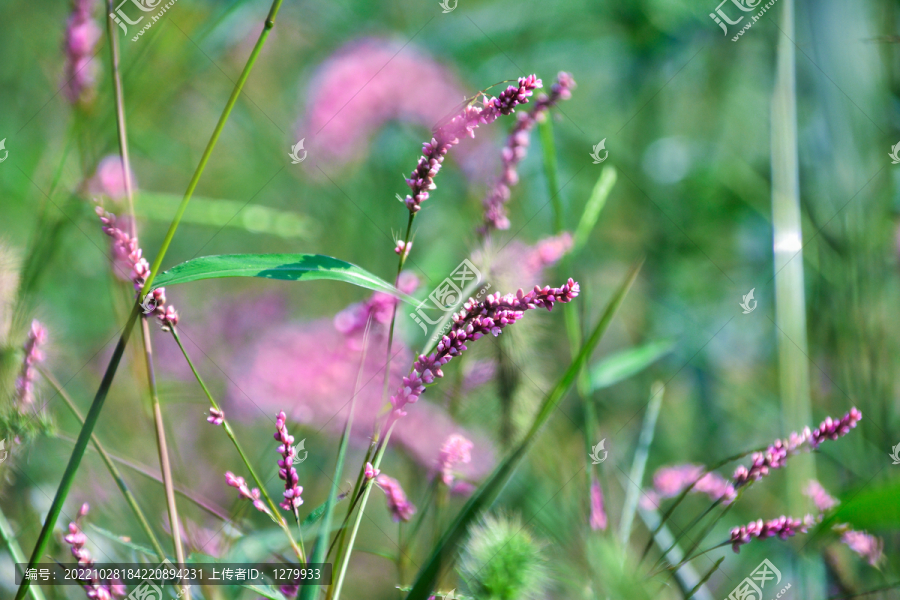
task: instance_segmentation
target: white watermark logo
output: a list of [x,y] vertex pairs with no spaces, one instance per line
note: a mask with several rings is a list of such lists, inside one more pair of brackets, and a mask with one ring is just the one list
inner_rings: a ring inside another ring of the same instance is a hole
[[[892,146],[892,150],[889,154],[892,160],[892,164],[900,164],[900,148],[900,141],[896,145]],[[2,148],[2,141],[0,141],[0,148]]]
[[0,140],[0,150],[4,151],[3,152],[3,155],[0,159],[0,163],[1,163],[6,160],[8,156],[8,152],[5,148],[5,144],[6,138],[2,139],[4,140]]
[[749,17],[741,29],[732,37],[731,41],[735,42],[772,7],[777,0],[770,0],[765,4],[761,4],[763,0],[730,0],[733,5],[743,13],[757,13],[748,15],[736,14],[741,15],[737,19],[733,20],[725,13],[722,7],[730,1],[728,0],[722,0],[716,8],[714,12],[709,14],[716,24],[721,27],[725,36],[729,35],[728,25],[737,25],[743,21],[745,17]]
[[152,292],[146,294],[141,303],[141,306],[145,315],[152,313],[157,307],[157,301]]
[[[295,145],[291,147],[291,151],[288,156],[292,159],[292,164],[298,164],[304,160],[307,156],[307,152],[304,148],[304,144],[305,138],[303,138]],[[302,150],[304,154],[300,157],[298,153]]]
[[[294,462],[299,464],[305,461],[308,455],[308,451],[305,450],[305,438],[299,442],[295,447],[295,457]],[[296,458],[301,450],[303,451],[303,458]]]
[[[465,291],[469,287],[478,286],[482,281],[482,274],[468,259],[464,259],[462,263],[456,267],[449,277],[445,278],[416,308],[415,312],[410,313],[410,317],[421,327],[424,333],[428,334],[428,325],[434,326],[440,324],[446,315],[456,310],[463,302]],[[449,328],[453,321],[447,319],[442,328],[431,337],[432,342],[439,339]],[[475,300],[480,300],[491,286],[488,282],[475,296]],[[435,319],[425,311],[438,311]]]
[[458,0],[453,0],[452,6],[450,6],[450,0],[442,0],[439,4],[442,8],[444,14],[451,12],[456,8],[458,4]]
[[8,452],[5,447],[6,441],[6,439],[2,439],[4,440],[0,440],[0,463],[4,462],[8,456]]
[[[888,455],[892,458],[893,462],[892,464],[896,465],[900,464],[900,443],[892,448],[892,454]],[[2,462],[2,459],[0,459],[0,462]]]
[[142,12],[147,13],[160,9],[153,15],[148,15],[149,21],[130,40],[134,42],[159,20],[163,15],[177,0],[171,0],[161,5],[162,0],[124,0],[115,7],[115,12],[109,13],[109,18],[113,20],[122,30],[128,36],[128,29],[127,25],[137,25],[143,21],[145,15],[139,16],[136,20],[132,20],[124,11],[122,7],[130,2]]
[[752,288],[748,294],[742,296],[742,302],[738,304],[744,309],[742,314],[748,314],[754,310],[757,306],[757,302],[754,298],[754,294],[755,288]]
[[[606,437],[597,444],[592,447],[592,451],[589,456],[592,460],[592,464],[596,465],[602,463],[607,459],[608,453],[605,448]],[[599,455],[602,450],[602,457]]]
[[[608,152],[605,148],[606,137],[597,144],[593,146],[593,149],[590,155],[594,161],[593,164],[600,164],[608,158]],[[604,151],[605,153],[602,158],[598,155],[600,151]]]
[[[730,593],[726,600],[762,600],[763,596],[763,590],[768,582],[773,582],[773,587],[780,584],[782,576],[779,570],[766,558],[761,564]],[[782,598],[785,592],[792,587],[790,582],[773,597],[777,599]]]

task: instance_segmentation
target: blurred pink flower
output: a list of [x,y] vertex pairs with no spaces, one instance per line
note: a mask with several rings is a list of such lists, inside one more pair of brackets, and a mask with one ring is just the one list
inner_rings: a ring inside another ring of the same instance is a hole
[[532,246],[515,239],[497,250],[489,239],[484,247],[473,252],[473,263],[489,271],[489,277],[495,288],[503,289],[521,287],[527,290],[545,279],[545,270],[554,265],[572,248],[572,238],[570,233],[564,232],[558,235],[544,238]]
[[94,50],[101,36],[102,32],[93,17],[94,0],[73,0],[72,11],[67,21],[64,46],[65,62],[63,94],[70,103],[77,104],[90,102],[95,94],[96,65],[92,62]]
[[17,408],[22,411],[30,408],[34,401],[34,389],[37,376],[37,365],[43,361],[45,357],[42,347],[47,343],[47,333],[45,327],[35,319],[32,323],[24,347],[24,357],[20,373],[15,383]]
[[[92,195],[103,195],[117,201],[126,197],[125,171],[122,166],[121,158],[117,155],[107,155],[99,163],[93,175],[86,183],[87,192]],[[130,179],[132,190],[137,188],[135,174],[130,170]]]
[[810,480],[808,487],[804,490],[804,494],[811,498],[817,509],[821,512],[826,512],[838,504],[837,500],[828,494],[821,484],[816,480]]
[[595,480],[591,484],[590,493],[591,506],[590,515],[590,526],[592,530],[598,530],[605,531],[607,527],[607,516],[605,511],[603,493],[599,482]]
[[[233,359],[227,411],[230,417],[239,419],[256,418],[283,407],[291,420],[319,431],[324,430],[331,434],[339,434],[346,419],[361,360],[361,348],[358,339],[339,332],[329,318],[306,323],[278,324],[261,329],[255,341]],[[456,431],[473,441],[476,461],[457,467],[457,474],[469,480],[480,480],[493,468],[496,453],[487,437],[460,427],[440,406],[422,403],[395,427],[389,443],[401,447],[425,469],[432,470],[438,460],[442,441]],[[362,445],[369,441],[382,403],[383,374],[386,361],[383,337],[379,344],[370,343],[363,369],[361,390],[357,393],[352,442]],[[396,337],[393,346],[389,389],[395,389],[412,360],[412,352]]]
[[449,436],[441,447],[438,462],[442,480],[445,485],[450,486],[454,480],[454,470],[457,464],[467,464],[471,462],[471,451],[473,447],[473,443],[462,435],[455,433]]
[[375,482],[385,493],[388,508],[392,515],[395,522],[403,521],[406,522],[416,513],[416,507],[410,502],[409,502],[405,493],[397,480],[383,474],[377,476]]
[[847,545],[851,550],[867,560],[871,566],[876,566],[883,556],[883,541],[879,538],[864,532],[849,530],[842,535],[841,541]]
[[657,509],[661,499],[675,497],[682,493],[687,487],[696,482],[690,492],[707,494],[712,500],[724,499],[725,504],[732,502],[736,496],[734,486],[715,472],[709,472],[704,475],[705,467],[701,465],[686,464],[660,468],[655,474],[653,480],[653,489],[645,491],[641,499],[641,506],[646,509],[651,510]]

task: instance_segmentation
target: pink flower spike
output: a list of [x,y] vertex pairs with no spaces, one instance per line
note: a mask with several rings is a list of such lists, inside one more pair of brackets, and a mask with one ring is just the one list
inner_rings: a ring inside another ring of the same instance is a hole
[[819,511],[823,513],[829,510],[838,504],[838,501],[827,493],[827,492],[819,482],[815,480],[810,480],[804,492],[813,502]]
[[598,530],[605,531],[607,527],[607,516],[605,510],[603,493],[599,482],[595,480],[592,483],[590,490],[590,499],[591,503],[590,518],[590,526],[592,530]]
[[301,497],[303,488],[298,485],[299,478],[297,472],[292,466],[296,454],[293,446],[294,438],[288,432],[286,425],[286,415],[284,411],[280,411],[276,417],[276,432],[273,437],[281,443],[277,451],[282,455],[282,459],[278,461],[279,476],[285,483],[284,500],[278,505],[285,510],[296,513],[298,507],[304,503]]
[[498,293],[488,295],[483,301],[477,302],[471,298],[464,303],[461,311],[453,315],[451,328],[438,344],[433,353],[427,356],[422,355],[414,362],[411,374],[404,378],[397,391],[390,399],[394,409],[390,418],[396,419],[405,415],[404,407],[417,401],[431,377],[441,378],[444,374],[439,368],[467,349],[465,341],[478,339],[487,333],[498,335],[504,327],[523,317],[525,311],[540,307],[551,310],[555,302],[567,303],[577,297],[580,291],[579,284],[570,278],[561,288],[535,287],[534,291],[525,293],[520,289],[517,293],[502,296]]
[[435,189],[434,178],[441,168],[443,160],[450,148],[459,143],[462,137],[474,137],[474,131],[479,125],[492,123],[501,115],[511,114],[517,105],[527,102],[535,89],[542,87],[541,80],[534,75],[519,78],[517,86],[511,85],[496,98],[485,98],[481,106],[468,105],[448,122],[436,128],[433,139],[423,145],[423,154],[406,182],[412,192],[403,200],[409,211],[416,214],[421,208],[421,203],[429,197],[429,191]]
[[16,396],[16,404],[19,411],[24,411],[34,403],[35,396],[34,392],[35,384],[38,375],[37,366],[45,357],[41,347],[47,342],[46,328],[38,321],[33,319],[24,346],[24,357],[20,373],[15,383]]
[[245,481],[242,477],[238,477],[230,472],[225,472],[226,483],[230,486],[238,489],[240,498],[251,500],[255,508],[271,517],[272,515],[267,506],[262,501],[260,497],[261,495],[259,489],[255,488],[250,490]]
[[739,553],[741,545],[748,543],[754,538],[762,540],[776,536],[783,540],[793,536],[798,532],[805,533],[815,522],[815,518],[808,514],[803,520],[795,519],[784,516],[765,522],[761,519],[743,526],[734,528],[731,533],[731,541],[734,552]]
[[474,446],[473,442],[458,434],[451,434],[441,447],[438,460],[439,468],[444,485],[450,486],[454,480],[453,469],[456,464],[460,463],[467,464],[471,462],[471,451]]
[[557,82],[551,86],[550,96],[540,94],[531,111],[526,113],[518,113],[516,124],[512,130],[501,153],[502,164],[501,173],[494,185],[483,201],[484,213],[484,223],[480,231],[486,233],[493,229],[506,230],[510,225],[505,206],[511,195],[511,188],[518,183],[517,166],[525,158],[530,141],[530,132],[536,123],[544,120],[549,109],[560,101],[571,97],[571,91],[576,85],[569,73],[559,72]]
[[884,544],[882,540],[865,532],[861,532],[850,530],[842,534],[841,541],[848,546],[851,550],[867,560],[870,565],[875,566],[879,563],[882,557]]
[[409,502],[402,488],[397,480],[382,474],[377,476],[376,483],[385,493],[389,511],[391,512],[395,522],[403,521],[405,522],[409,521],[416,511],[416,507]]
[[736,488],[743,486],[752,481],[757,481],[768,474],[770,470],[782,467],[789,456],[796,454],[802,450],[814,450],[826,439],[836,440],[849,432],[862,418],[861,413],[854,407],[843,417],[836,422],[828,416],[814,432],[806,428],[800,433],[792,432],[787,440],[777,440],[763,452],[753,453],[751,467],[738,466],[732,479]]
[[210,407],[209,412],[209,416],[207,417],[207,421],[212,424],[217,425],[222,425],[225,417],[224,412],[215,408]]

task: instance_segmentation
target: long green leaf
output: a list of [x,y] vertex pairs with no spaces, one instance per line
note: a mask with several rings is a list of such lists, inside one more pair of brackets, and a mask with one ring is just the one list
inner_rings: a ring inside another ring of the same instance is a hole
[[605,166],[602,171],[585,206],[583,213],[575,232],[572,255],[577,255],[585,245],[591,232],[597,223],[600,214],[617,179],[617,172],[613,166]]
[[668,340],[659,340],[640,346],[624,350],[611,355],[596,364],[591,368],[590,377],[592,391],[609,387],[628,378],[644,369],[657,360],[671,351],[675,345],[674,341]]
[[526,436],[514,450],[499,464],[488,478],[474,493],[435,547],[429,559],[419,573],[407,600],[426,600],[431,594],[443,565],[451,562],[459,544],[462,540],[470,523],[489,507],[499,494],[514,471],[559,403],[574,383],[579,371],[586,362],[607,329],[641,268],[639,263],[632,270],[611,299],[598,323],[576,357],[559,381],[545,398],[539,412]]
[[411,303],[417,303],[413,298],[399,291],[395,287],[362,268],[352,264],[329,256],[308,254],[237,254],[200,257],[180,264],[160,274],[152,286],[156,288],[207,279],[231,277],[255,277],[291,281],[333,280],[346,282],[365,288],[391,294]]

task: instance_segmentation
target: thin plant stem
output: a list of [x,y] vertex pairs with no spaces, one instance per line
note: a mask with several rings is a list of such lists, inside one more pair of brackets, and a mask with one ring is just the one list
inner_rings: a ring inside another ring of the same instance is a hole
[[[228,514],[220,508],[215,506],[206,500],[193,495],[187,490],[179,486],[174,486],[175,492],[212,516],[220,519],[226,522],[230,520]],[[163,483],[161,475],[154,472],[145,466],[134,463],[119,456],[107,452],[111,460],[133,470],[139,474],[160,484]],[[66,442],[75,443],[75,439],[61,434],[56,437]],[[235,524],[231,523],[232,526],[236,528]]]
[[[352,527],[346,550],[343,555],[333,600],[339,600],[341,589],[358,531],[367,502],[374,484],[374,479],[370,479],[364,483],[362,499],[354,521]],[[383,440],[378,449],[374,459],[373,468],[378,469],[387,446],[395,422],[392,422],[388,427]]]
[[[140,310],[140,304],[136,301],[103,377],[67,465],[29,561],[29,568],[33,568],[46,549],[65,500],[74,482],[77,471],[99,416]],[[203,154],[151,268],[151,272],[142,291],[141,297],[149,290],[180,223],[189,202],[215,146],[271,30],[283,0],[274,0],[265,21],[263,29],[229,98]],[[22,600],[30,587],[31,582],[26,579],[19,587],[15,600]]]
[[[0,536],[10,555],[14,563],[20,564],[25,562],[25,557],[20,547],[17,542],[11,525],[0,509]],[[33,600],[46,600],[42,592],[39,587],[35,586],[30,588],[30,592]]]
[[[93,444],[118,487],[124,496],[128,504],[148,538],[150,543],[157,555],[158,560],[162,562],[166,559],[165,553],[148,522],[144,514],[111,458],[95,435],[91,435],[91,440]],[[68,394],[54,377],[44,368],[38,367],[39,371],[57,392],[77,419],[83,425],[84,419],[74,402]]]
[[[302,547],[302,531],[299,546],[293,537],[288,526],[278,511],[278,507],[267,493],[264,482],[260,479],[246,454],[239,443],[228,420],[223,418],[222,427],[234,446],[256,485],[260,490],[269,507],[276,522],[284,531],[290,542],[291,546],[301,563],[305,563],[305,552]],[[174,326],[170,330],[175,340],[197,381],[203,390],[213,408],[219,411],[219,406],[203,380],[189,356]]]
[[[170,463],[167,448],[166,435],[161,408],[159,400],[153,364],[152,348],[150,344],[150,331],[147,317],[142,317],[141,321],[145,363],[153,411],[158,453],[164,487],[176,561],[179,566],[185,564],[183,544],[181,538],[180,524],[175,497]],[[190,594],[189,585],[183,585],[182,590],[185,596],[190,600]]]
[[[117,27],[112,19],[106,19],[107,33],[110,43],[111,74],[113,83],[115,100],[116,120],[119,148],[129,214],[131,218],[130,231],[131,235],[136,237],[136,226],[129,154],[127,140],[127,133],[124,104],[124,95],[120,69],[120,50],[118,40]],[[114,0],[107,0],[107,14],[114,14]]]

